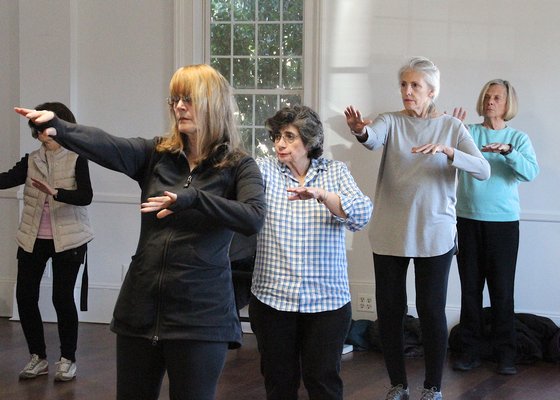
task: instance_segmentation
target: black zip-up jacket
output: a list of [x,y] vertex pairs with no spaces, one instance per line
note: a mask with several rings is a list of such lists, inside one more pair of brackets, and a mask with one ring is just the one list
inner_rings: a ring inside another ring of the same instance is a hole
[[153,340],[182,339],[229,342],[231,348],[241,344],[241,330],[235,306],[228,249],[234,231],[249,235],[258,232],[262,226],[266,212],[263,181],[257,165],[251,157],[245,156],[234,166],[220,169],[213,167],[212,159],[191,171],[185,153],[156,152],[155,148],[160,138],[149,139],[116,137],[96,128],[69,123],[56,118],[40,127],[54,127],[57,131],[55,138],[61,145],[102,166],[125,174],[139,183],[142,203],[149,197],[162,195],[167,190],[178,194],[177,200],[170,209],[175,213],[158,220],[155,213],[142,213],[139,242],[121,289],[114,311],[111,329],[118,334],[142,337]]

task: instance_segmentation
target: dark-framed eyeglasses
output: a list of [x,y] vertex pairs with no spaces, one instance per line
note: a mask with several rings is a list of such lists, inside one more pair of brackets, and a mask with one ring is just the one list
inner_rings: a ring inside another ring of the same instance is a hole
[[276,143],[278,142],[283,138],[286,143],[291,144],[297,139],[299,138],[299,135],[290,132],[280,133],[278,132],[271,135],[271,138],[275,144]]
[[167,97],[166,100],[167,104],[174,107],[178,105],[179,101],[182,101],[184,105],[193,103],[192,102],[192,98],[189,96],[170,96],[172,97]]

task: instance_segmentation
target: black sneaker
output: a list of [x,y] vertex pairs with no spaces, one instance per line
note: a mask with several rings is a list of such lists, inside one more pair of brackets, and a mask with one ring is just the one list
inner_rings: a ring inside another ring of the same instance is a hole
[[455,361],[452,367],[454,371],[469,371],[480,366],[481,362],[479,357],[468,354],[463,354],[459,359]]

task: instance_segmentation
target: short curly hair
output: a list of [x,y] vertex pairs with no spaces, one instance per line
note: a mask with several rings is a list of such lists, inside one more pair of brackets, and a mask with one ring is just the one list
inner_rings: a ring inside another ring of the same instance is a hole
[[323,147],[324,137],[323,126],[319,116],[316,112],[309,107],[297,104],[292,106],[281,108],[276,114],[265,121],[265,126],[269,133],[270,137],[273,141],[275,136],[280,133],[280,130],[290,124],[296,127],[299,131],[300,136],[307,151],[307,155],[309,159],[319,158],[323,153]]

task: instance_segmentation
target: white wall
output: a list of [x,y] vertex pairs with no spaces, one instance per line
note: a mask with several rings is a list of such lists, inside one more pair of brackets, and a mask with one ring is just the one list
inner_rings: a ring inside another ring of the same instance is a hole
[[[475,102],[483,82],[496,77],[509,78],[517,88],[521,102],[520,114],[510,124],[531,134],[542,171],[536,182],[521,184],[522,207],[521,242],[516,288],[516,310],[546,315],[560,324],[560,274],[555,266],[560,254],[560,212],[558,206],[558,168],[554,162],[559,143],[555,128],[555,96],[560,80],[556,69],[560,62],[560,33],[554,17],[560,13],[560,2],[540,0],[538,7],[520,0],[486,2],[449,0],[414,1],[410,0],[321,0],[318,26],[320,59],[318,109],[326,124],[326,154],[347,162],[362,189],[373,198],[380,153],[369,152],[350,138],[341,111],[352,103],[372,118],[380,112],[401,109],[396,72],[404,60],[414,55],[424,55],[434,60],[442,71],[442,89],[438,107],[449,112],[456,105],[464,105],[470,113],[466,122],[476,122]],[[201,12],[200,1],[136,0],[0,0],[0,35],[8,40],[0,40],[0,110],[2,142],[0,149],[0,172],[8,169],[24,154],[37,146],[25,125],[11,110],[15,104],[30,106],[52,99],[68,103],[81,123],[98,126],[118,135],[151,137],[164,131],[167,126],[165,99],[168,81],[179,58],[182,64],[200,52],[202,38],[192,36],[203,17],[194,15],[195,24],[185,23],[193,11]],[[89,249],[90,311],[80,314],[81,321],[108,322],[124,272],[135,249],[139,229],[138,188],[129,178],[90,164],[95,199],[89,209],[96,236]],[[13,289],[16,273],[14,233],[19,219],[19,203],[15,190],[0,191],[0,316],[12,315]],[[366,231],[347,236],[352,294],[373,294],[373,264]],[[448,311],[450,325],[457,320],[460,301],[460,286],[454,263],[449,284]],[[43,280],[42,307],[47,320],[54,317],[50,303],[50,281],[48,276]],[[409,305],[414,313],[413,273],[409,277]],[[354,318],[375,318],[375,313],[355,313]],[[173,26],[183,18],[182,30]],[[185,52],[173,47],[180,42]],[[174,42],[174,31],[181,34]]]
[[[70,106],[80,123],[97,126],[117,135],[151,137],[164,133],[169,125],[165,100],[169,79],[174,71],[173,46],[173,2],[165,0],[121,0],[117,2],[110,0],[21,0],[17,2],[0,0],[0,26],[2,30],[2,45],[1,86],[12,90],[1,90],[1,115],[10,125],[5,124],[0,171],[8,170],[24,154],[38,148],[38,142],[31,138],[26,123],[11,110],[14,105],[33,106],[45,101],[61,101]],[[135,182],[124,176],[89,163],[95,199],[89,209],[96,236],[89,246],[89,312],[79,314],[82,321],[108,322],[124,275],[139,236],[139,189]],[[0,280],[0,315],[18,315],[12,298],[17,266],[15,259],[16,247],[14,239],[19,213],[16,190],[0,191],[0,210],[3,216],[0,228],[1,247]],[[50,300],[52,282],[48,268],[41,287],[41,308],[45,320],[56,320]],[[75,293],[79,297],[79,282]]]
[[[560,32],[556,18],[560,10],[560,3],[556,1],[540,1],[537,5],[519,0],[485,2],[481,1],[435,0],[429,1],[397,0],[388,1],[356,0],[322,2],[321,100],[319,110],[327,125],[328,146],[334,158],[347,160],[360,186],[373,198],[380,154],[367,151],[350,137],[342,112],[351,103],[371,119],[381,112],[403,109],[398,89],[397,70],[410,56],[423,55],[433,60],[441,69],[441,93],[437,103],[440,110],[451,112],[454,106],[465,106],[469,112],[466,122],[479,122],[474,105],[484,82],[497,77],[511,80],[520,96],[520,113],[509,124],[528,133],[532,139],[541,167],[541,174],[534,182],[521,184],[520,190],[522,200],[521,241],[516,284],[516,311],[545,315],[560,323],[560,273],[558,268],[560,229],[559,186],[557,159],[560,137],[557,132],[556,90],[560,85],[558,70],[560,63]],[[351,267],[350,275],[354,300],[358,293],[374,293],[373,263],[364,231],[349,239]],[[454,261],[449,282],[447,311],[450,326],[457,322],[460,305],[460,285]],[[408,301],[411,313],[415,313],[413,274],[411,267],[408,279]],[[355,318],[375,318],[372,314],[355,312]]]
[[[0,0],[0,122],[0,135],[2,142],[0,146],[0,171],[4,171],[12,166],[20,159],[19,146],[19,119],[12,110],[14,99],[18,99],[19,89],[19,78],[18,15],[18,2]],[[19,205],[16,199],[17,188],[9,190],[0,190],[0,213],[1,217],[0,228],[0,315],[10,315],[12,308],[12,294],[16,273],[15,249],[13,237],[19,218]]]

